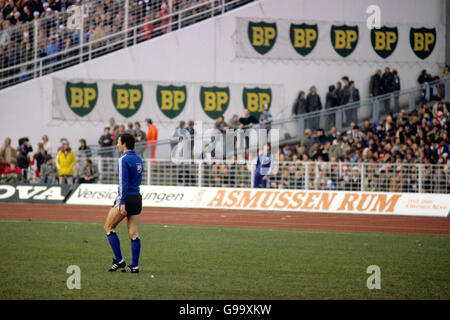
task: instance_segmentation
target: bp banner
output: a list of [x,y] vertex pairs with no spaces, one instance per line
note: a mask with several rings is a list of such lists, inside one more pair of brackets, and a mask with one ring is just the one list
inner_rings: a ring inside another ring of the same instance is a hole
[[120,121],[129,121],[140,120],[150,117],[159,122],[175,120],[190,120],[215,121],[221,114],[227,120],[235,114],[241,116],[245,108],[249,109],[252,114],[258,119],[267,103],[269,110],[275,105],[284,106],[284,87],[280,85],[254,84],[206,83],[167,83],[151,81],[126,81],[95,79],[63,79],[53,77],[53,100],[52,119],[76,121],[78,120],[106,122],[110,117],[114,117]]
[[369,61],[378,62],[382,61],[397,62],[419,62],[423,60],[434,63],[442,63],[445,59],[445,27],[441,25],[429,26],[403,25],[383,25],[378,29],[368,29],[365,22],[348,23],[312,21],[301,21],[281,19],[257,18],[249,18],[237,17],[235,36],[235,52],[237,57],[246,58],[330,60]]

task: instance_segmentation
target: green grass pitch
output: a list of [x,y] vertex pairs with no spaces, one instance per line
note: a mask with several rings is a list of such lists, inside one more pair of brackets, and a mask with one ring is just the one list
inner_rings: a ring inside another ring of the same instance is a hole
[[[112,254],[101,223],[55,222],[0,220],[0,299],[170,299],[218,300],[253,299],[269,300],[276,299],[450,299],[450,237],[352,232],[327,232],[248,228],[141,225],[140,235],[142,240],[140,274],[108,273]],[[367,279],[370,275],[366,272],[369,265],[378,265],[381,271],[381,289],[369,290],[366,285]],[[66,273],[68,265],[78,265],[81,270],[81,289],[68,289],[66,283],[70,274]],[[131,263],[130,243],[124,223],[117,228],[124,257]]]

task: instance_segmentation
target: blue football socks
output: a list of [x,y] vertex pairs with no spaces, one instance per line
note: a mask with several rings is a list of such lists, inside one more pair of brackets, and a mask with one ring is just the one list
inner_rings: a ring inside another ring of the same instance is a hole
[[140,253],[141,245],[140,238],[138,237],[135,238],[131,239],[131,244],[132,262],[130,266],[131,267],[136,267],[138,266]]
[[115,258],[118,263],[122,261],[123,259],[121,252],[120,245],[120,241],[115,231],[112,231],[107,234],[107,237],[113,252],[115,256]]

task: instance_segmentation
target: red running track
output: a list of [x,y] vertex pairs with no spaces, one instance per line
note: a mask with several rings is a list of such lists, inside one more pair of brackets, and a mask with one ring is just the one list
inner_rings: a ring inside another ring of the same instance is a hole
[[[229,226],[294,229],[299,230],[325,230],[371,232],[421,234],[450,235],[450,218],[382,215],[304,213],[273,211],[232,210],[173,208],[143,208],[141,215],[141,223],[156,224],[168,224],[206,226]],[[68,221],[89,222],[103,222],[110,208],[103,206],[90,206],[30,204],[0,203],[0,219]]]

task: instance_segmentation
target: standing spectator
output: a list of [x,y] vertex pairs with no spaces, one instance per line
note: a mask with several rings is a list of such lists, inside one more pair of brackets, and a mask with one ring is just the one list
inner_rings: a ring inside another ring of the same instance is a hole
[[382,93],[381,86],[382,88],[381,82],[381,78],[382,72],[379,68],[376,73],[372,76],[370,80],[369,91],[369,96],[371,97],[375,97],[381,94]]
[[[48,43],[46,47],[45,52],[46,56],[53,56],[46,60],[47,65],[48,64],[52,64],[56,62],[58,57],[54,56],[61,50],[60,44],[56,41],[56,37],[53,33],[48,39]],[[49,71],[46,73],[51,73],[52,71],[52,67],[50,67]]]
[[162,2],[160,11],[157,14],[157,18],[161,20],[160,21],[159,31],[161,34],[165,34],[169,31],[170,17],[170,11],[165,1],[163,2]]
[[[355,89],[354,81],[350,81],[349,84],[349,88],[348,90],[349,94],[349,98],[348,103],[360,102],[360,98],[359,91],[356,87]],[[345,115],[346,113],[346,122],[349,123],[353,122],[357,122],[357,111],[359,107],[359,103],[351,108],[346,110]]]
[[340,81],[336,82],[336,93],[335,91],[337,102],[336,106],[342,105],[341,104],[341,102],[343,98],[343,93],[342,84]]
[[[107,36],[108,32],[107,28],[105,27],[103,19],[102,21],[101,19],[93,34],[93,40],[92,38],[93,43],[92,45],[93,49],[97,49],[102,47],[106,44],[106,40],[104,38]],[[95,56],[101,55],[102,51],[97,50],[95,53]]]
[[214,129],[219,131],[221,134],[222,139],[223,155],[223,159],[227,158],[226,157],[227,146],[226,141],[226,133],[229,128],[228,124],[225,121],[223,115],[219,115],[214,125]]
[[350,96],[349,78],[346,76],[345,76],[341,79],[343,82],[344,86],[342,90],[342,95],[340,103],[342,105],[349,103],[350,97]]
[[95,183],[97,180],[99,176],[99,172],[97,167],[92,161],[90,158],[84,160],[84,164],[82,172],[80,179],[80,183]]
[[242,117],[239,118],[240,126],[240,128],[245,130],[246,129],[250,128],[254,125],[252,124],[258,124],[258,120],[252,115],[248,109],[244,109],[244,113]]
[[89,146],[87,146],[86,140],[82,138],[82,139],[79,140],[80,145],[78,149],[78,153],[77,158],[81,161],[82,161],[87,158],[89,158],[93,155]]
[[113,144],[113,146],[116,146],[117,145],[117,141],[119,137],[122,133],[125,133],[125,126],[122,124],[119,125],[117,130],[115,130]]
[[134,124],[134,132],[136,140],[135,149],[136,153],[142,158],[144,157],[145,148],[145,142],[147,139],[146,133],[141,129],[141,127],[140,123],[136,121]]
[[109,128],[111,134],[113,135],[113,132],[116,125],[115,119],[116,118],[112,117],[108,120],[108,125],[107,125]]
[[236,114],[234,114],[228,123],[228,127],[235,130],[239,128],[240,127],[239,116]]
[[40,172],[42,164],[45,163],[46,158],[47,156],[47,152],[45,151],[43,142],[39,142],[37,152],[33,155],[33,159],[34,159],[36,163],[37,171]]
[[196,132],[194,128],[195,123],[193,120],[189,120],[188,122],[188,126],[186,129],[188,136],[190,140],[191,159],[193,159],[193,151],[194,147],[195,135]]
[[[393,88],[394,78],[391,72],[389,67],[386,67],[385,70],[384,74],[382,76],[381,80],[382,94],[387,94],[392,92]],[[389,96],[384,99],[384,113],[386,114],[390,112],[390,96]]]
[[112,157],[112,148],[113,140],[112,136],[110,132],[110,128],[105,126],[104,130],[104,134],[100,137],[98,142],[101,148],[99,152],[99,154],[103,157]]
[[395,68],[392,72],[393,80],[392,89],[394,92],[394,113],[398,113],[400,111],[399,98],[401,87],[400,78],[396,69]]
[[249,128],[251,128],[253,125],[258,123],[258,120],[252,115],[248,109],[244,109],[244,113],[242,117],[239,118],[240,126],[239,128],[244,130],[245,147],[245,151],[249,149],[249,136],[246,134]]
[[[335,86],[334,85],[330,85],[326,96],[325,109],[335,108],[338,104],[339,106],[338,97],[336,91],[337,91]],[[330,112],[326,118],[326,125],[327,127],[331,126],[335,124],[335,118],[336,116],[334,112]]]
[[2,146],[0,149],[0,158],[2,158],[4,162],[5,163],[9,163],[13,160],[15,160],[16,162],[17,152],[11,145],[11,138],[7,137],[4,141]]
[[63,143],[63,150],[59,151],[57,156],[56,165],[58,169],[59,180],[59,184],[63,184],[66,180],[68,184],[73,184],[73,169],[76,163],[76,157],[74,151],[70,148],[68,140]]
[[147,118],[146,121],[148,130],[147,133],[147,145],[150,145],[150,159],[152,159],[152,164],[156,164],[156,152],[158,136],[158,130],[156,126],[150,118]]
[[185,121],[181,120],[179,123],[179,124],[178,128],[177,126],[170,140],[171,153],[175,148],[176,148],[178,144],[186,135]]
[[133,127],[133,123],[131,122],[129,122],[127,126],[129,128],[124,132],[129,134],[131,134],[129,135],[135,136],[135,132]]
[[46,150],[47,155],[51,155],[52,153],[52,148],[51,144],[47,135],[43,135],[42,138],[43,145],[45,152]]
[[53,162],[53,159],[51,155],[48,155],[44,164],[42,164],[40,174],[40,183],[49,184],[54,184],[58,175],[58,171],[56,166]]
[[153,29],[154,29],[152,24],[150,23],[148,17],[144,18],[144,24],[141,28],[141,36],[140,41],[143,41],[150,40],[152,36]]
[[359,168],[356,166],[355,166],[352,168],[351,175],[345,183],[345,190],[348,191],[361,191],[361,185]]
[[259,153],[257,161],[255,170],[254,183],[253,188],[266,188],[269,177],[272,173],[273,163],[273,158],[270,151],[270,145],[266,143],[263,146],[263,150]]
[[260,122],[260,127],[267,130],[267,134],[270,131],[271,127],[272,120],[273,118],[270,112],[269,113],[269,108],[267,104],[265,104],[263,108],[263,112],[260,117],[259,124]]
[[[306,100],[306,104],[308,112],[313,112],[321,110],[322,106],[321,99],[320,101],[320,97],[317,93],[317,90],[315,86],[310,87],[310,92],[307,96]],[[308,126],[307,124],[307,127],[313,129],[313,130],[319,127],[320,117],[319,113],[311,119],[307,119],[310,125]]]
[[294,103],[292,110],[292,114],[294,117],[298,115],[308,113],[307,105],[306,104],[305,93],[304,91],[300,91],[297,98]]
[[25,181],[28,181],[28,169],[30,165],[30,161],[28,155],[29,153],[33,151],[33,149],[30,143],[28,138],[24,137],[26,138],[23,138],[19,139],[19,145],[17,159],[17,163],[18,165],[22,170],[23,177]]
[[219,130],[224,136],[226,133],[226,132],[229,128],[228,124],[224,121],[224,118],[221,114],[217,119],[214,125],[214,129]]
[[60,145],[57,150],[58,153],[60,151],[63,150],[64,141],[65,142],[68,140],[65,138],[61,138],[60,141]]

